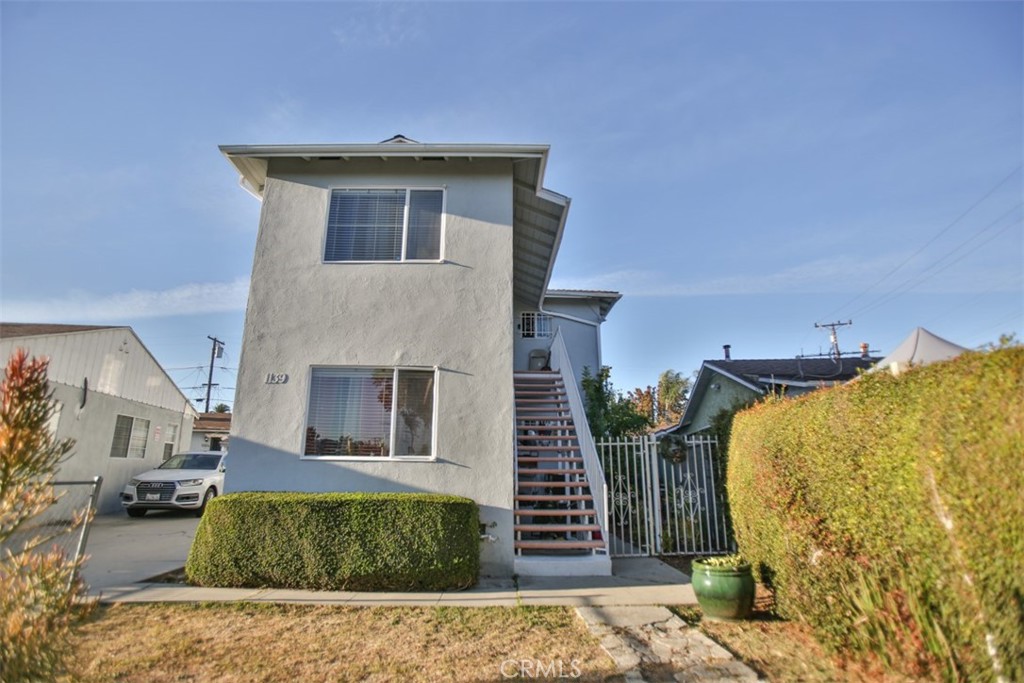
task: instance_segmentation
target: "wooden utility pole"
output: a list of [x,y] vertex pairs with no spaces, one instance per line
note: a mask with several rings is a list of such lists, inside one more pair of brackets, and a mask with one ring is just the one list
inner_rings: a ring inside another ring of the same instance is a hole
[[852,319],[845,322],[838,321],[833,323],[821,324],[815,323],[815,328],[826,328],[830,329],[831,356],[838,360],[841,356],[841,354],[838,342],[837,329],[839,327],[852,325]]
[[212,343],[210,363],[209,368],[208,381],[205,385],[206,389],[205,405],[204,412],[210,412],[210,400],[212,387],[217,385],[212,383],[214,364],[214,359],[222,357],[223,351],[224,343],[215,337],[208,336]]

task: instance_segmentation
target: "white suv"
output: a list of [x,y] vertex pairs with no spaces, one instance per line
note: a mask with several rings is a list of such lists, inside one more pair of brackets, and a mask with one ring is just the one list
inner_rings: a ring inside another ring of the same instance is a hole
[[194,510],[197,517],[202,515],[208,502],[223,491],[224,483],[226,452],[188,452],[174,455],[156,469],[136,475],[121,493],[121,503],[130,517],[143,517],[149,509],[177,509]]

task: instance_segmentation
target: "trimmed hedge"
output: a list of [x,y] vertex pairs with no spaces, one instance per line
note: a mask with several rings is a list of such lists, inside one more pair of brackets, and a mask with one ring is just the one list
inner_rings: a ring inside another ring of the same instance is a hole
[[809,622],[823,643],[846,654],[874,656],[894,670],[955,680],[1024,680],[1024,347],[966,354],[954,360],[913,370],[897,378],[887,373],[868,374],[856,382],[796,399],[762,403],[738,415],[733,427],[728,474],[728,493],[738,545],[763,580],[774,588],[779,613]]
[[206,586],[295,588],[320,590],[397,591],[460,589],[475,585],[479,570],[479,511],[473,500],[454,496],[405,493],[303,493],[251,492],[225,495],[212,500],[199,525],[185,568],[189,583]]

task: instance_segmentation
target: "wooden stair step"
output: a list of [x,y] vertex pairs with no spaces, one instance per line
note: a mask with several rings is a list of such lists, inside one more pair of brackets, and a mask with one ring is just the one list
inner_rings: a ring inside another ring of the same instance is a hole
[[533,533],[556,532],[594,532],[602,530],[600,525],[594,524],[514,524],[514,531]]
[[601,540],[594,541],[590,540],[586,541],[582,540],[544,541],[531,541],[521,540],[514,543],[515,548],[520,549],[582,549],[605,548],[605,542]]
[[514,496],[514,500],[519,501],[548,502],[588,501],[592,501],[593,497],[589,494],[570,495],[560,494],[518,494]]
[[567,469],[551,468],[546,469],[542,468],[518,468],[518,474],[526,476],[543,475],[585,475],[587,470],[572,468]]
[[595,517],[597,512],[593,509],[564,509],[566,510],[517,508],[514,514],[520,517]]
[[529,451],[567,451],[565,452],[574,451],[580,451],[580,446],[524,446],[522,450]]
[[530,464],[544,462],[577,462],[581,463],[585,460],[581,457],[573,456],[564,456],[560,457],[554,456],[526,456],[520,455],[517,459],[518,462],[524,464]]
[[567,431],[575,432],[575,426],[571,423],[567,425],[518,425],[516,429],[527,429],[541,431]]
[[589,488],[589,482],[585,481],[569,482],[547,482],[525,481],[518,481],[517,484],[519,489],[526,488]]
[[516,440],[521,441],[574,441],[578,439],[574,434],[516,434]]

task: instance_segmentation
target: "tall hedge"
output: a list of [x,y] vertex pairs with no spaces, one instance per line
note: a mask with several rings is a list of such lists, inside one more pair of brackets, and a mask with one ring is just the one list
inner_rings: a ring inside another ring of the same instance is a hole
[[213,499],[200,523],[185,567],[188,581],[197,585],[231,587],[265,587],[334,590],[398,591],[458,589],[474,585],[479,573],[479,512],[473,500],[454,496],[405,493],[291,493],[253,492],[232,494]]
[[763,403],[738,415],[733,427],[728,474],[728,491],[738,545],[775,591],[779,612],[810,623],[824,643],[848,654],[874,656],[895,670],[951,680],[1024,680],[1024,349],[1018,347],[986,353],[967,353],[954,360],[913,370],[898,377],[878,372],[841,387],[821,391],[796,399]]

